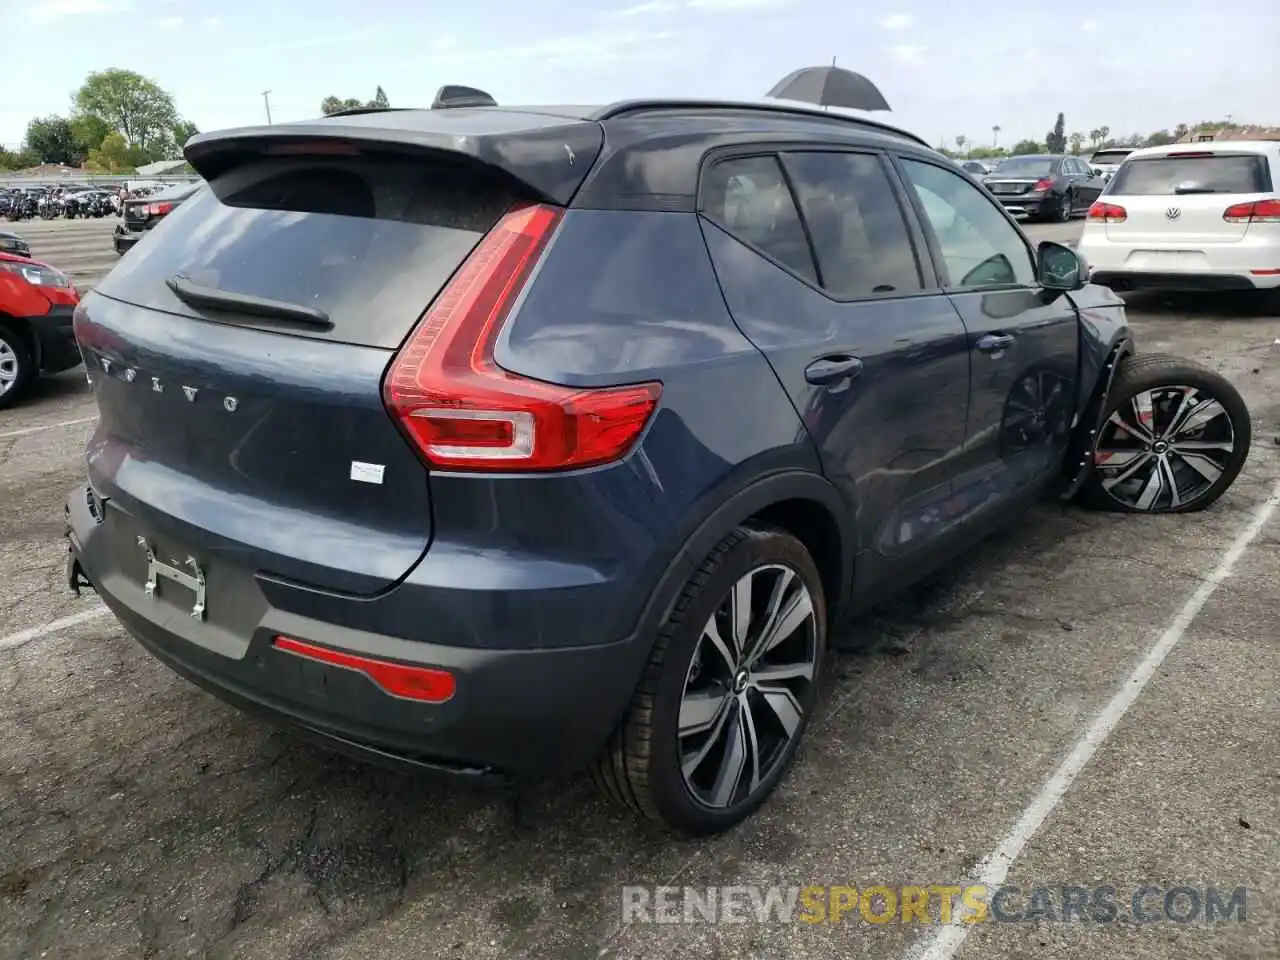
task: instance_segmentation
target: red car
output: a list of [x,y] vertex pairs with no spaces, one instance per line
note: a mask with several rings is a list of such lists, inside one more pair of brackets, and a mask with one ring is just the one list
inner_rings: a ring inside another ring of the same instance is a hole
[[72,331],[73,312],[79,301],[77,290],[66,276],[47,264],[28,258],[0,252],[0,410],[16,403],[40,373],[54,373],[73,368],[82,362]]

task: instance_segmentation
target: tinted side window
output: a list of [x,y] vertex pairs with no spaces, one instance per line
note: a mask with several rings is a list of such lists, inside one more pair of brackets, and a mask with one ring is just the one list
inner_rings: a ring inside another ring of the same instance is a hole
[[717,163],[710,172],[703,186],[702,212],[737,238],[778,261],[811,282],[818,282],[809,244],[792,196],[778,161],[774,156],[729,159]]
[[936,236],[951,286],[970,287],[1004,284],[1034,285],[1035,270],[1029,249],[1021,235],[1001,214],[983,192],[965,177],[929,163],[902,159],[903,170]]
[[783,156],[817,255],[820,284],[835,297],[848,298],[918,292],[923,288],[915,254],[903,215],[880,159],[872,154],[828,152],[791,153]]

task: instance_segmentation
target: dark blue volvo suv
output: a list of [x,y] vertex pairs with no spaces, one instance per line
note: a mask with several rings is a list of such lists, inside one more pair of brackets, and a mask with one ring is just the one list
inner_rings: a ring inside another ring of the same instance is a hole
[[1249,417],[1237,393],[1218,375],[1171,357],[1135,357],[1121,299],[1087,282],[1075,252],[1048,242],[1037,249],[981,186],[914,136],[883,124],[781,105],[636,100],[603,108],[483,107],[373,111],[196,136],[185,153],[208,183],[150,231],[76,311],[75,328],[101,416],[87,449],[88,482],[68,498],[69,585],[93,587],[139,643],[173,669],[219,696],[367,759],[479,778],[520,779],[587,766],[607,796],[691,834],[724,830],[755,810],[782,778],[811,713],[825,649],[839,620],[928,573],[1050,491],[1138,514],[1201,509],[1229,487],[1248,453]]

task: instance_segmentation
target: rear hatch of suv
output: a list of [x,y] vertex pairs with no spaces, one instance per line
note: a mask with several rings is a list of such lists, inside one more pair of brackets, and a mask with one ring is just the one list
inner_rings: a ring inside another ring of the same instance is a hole
[[1219,147],[1191,149],[1150,156],[1129,157],[1112,180],[1101,202],[1124,208],[1123,218],[1111,214],[1104,220],[1107,240],[1194,249],[1210,244],[1237,243],[1244,239],[1251,226],[1251,215],[1231,215],[1250,205],[1275,198],[1273,176],[1266,154],[1244,150],[1226,143]]
[[[304,138],[257,130],[187,150],[210,184],[164,218],[151,243],[120,263],[82,305],[76,331],[92,375],[101,420],[88,452],[92,488],[120,511],[129,536],[157,536],[178,562],[186,551],[252,573],[346,594],[373,595],[401,580],[429,547],[433,521],[427,467],[384,405],[383,378],[400,345],[474,247],[513,205],[531,199],[554,199],[489,157],[511,156],[479,136],[453,137],[448,116],[438,141],[459,144],[470,153],[399,143],[331,123]],[[579,124],[577,178],[589,171],[601,137],[599,124]],[[551,155],[534,144],[523,155],[545,172]],[[563,126],[564,118],[543,118],[533,126]],[[554,137],[564,165],[566,138]],[[563,170],[555,168],[556,182],[567,190]]]

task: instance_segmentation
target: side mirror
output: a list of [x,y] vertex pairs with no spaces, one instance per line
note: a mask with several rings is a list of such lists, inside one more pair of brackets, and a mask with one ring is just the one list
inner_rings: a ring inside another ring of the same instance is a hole
[[1101,168],[1097,167],[1092,167],[1092,173],[1096,176],[1103,176],[1104,172]]
[[1087,269],[1083,261],[1075,251],[1061,244],[1050,241],[1044,241],[1039,244],[1037,252],[1037,280],[1044,289],[1056,291],[1075,291],[1084,288]]

